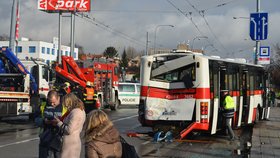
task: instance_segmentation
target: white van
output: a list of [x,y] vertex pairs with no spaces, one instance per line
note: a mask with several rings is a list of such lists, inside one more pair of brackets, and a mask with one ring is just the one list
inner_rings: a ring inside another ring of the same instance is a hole
[[118,90],[119,88],[119,97],[120,105],[138,105],[140,100],[140,83],[121,82],[119,84]]

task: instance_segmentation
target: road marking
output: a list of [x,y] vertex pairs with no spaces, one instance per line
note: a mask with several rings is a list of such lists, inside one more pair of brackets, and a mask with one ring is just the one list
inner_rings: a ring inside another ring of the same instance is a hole
[[133,118],[138,116],[139,115],[135,115],[127,117],[126,117],[115,120],[111,121],[113,122],[116,122],[128,119]]
[[3,145],[0,145],[0,149],[1,148],[13,145],[24,143],[37,140],[40,138],[37,137],[35,138],[33,138],[21,141],[16,142]]
[[143,143],[141,144],[144,145],[145,145],[151,142],[152,141],[147,141]]
[[[40,138],[37,137],[35,138],[33,138],[25,140],[12,143],[1,145],[0,144],[0,148],[1,148],[13,145],[24,143],[37,140]],[[126,117],[115,120],[111,121],[113,122],[116,122],[132,118],[136,117],[139,115],[134,115],[132,116]],[[139,126],[138,124],[137,126]]]

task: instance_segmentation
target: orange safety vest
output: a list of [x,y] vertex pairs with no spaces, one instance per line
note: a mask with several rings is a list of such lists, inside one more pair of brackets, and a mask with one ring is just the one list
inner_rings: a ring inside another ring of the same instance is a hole
[[94,98],[94,89],[91,87],[87,87],[85,88],[86,90],[86,95],[85,93],[86,97],[86,100],[93,100]]

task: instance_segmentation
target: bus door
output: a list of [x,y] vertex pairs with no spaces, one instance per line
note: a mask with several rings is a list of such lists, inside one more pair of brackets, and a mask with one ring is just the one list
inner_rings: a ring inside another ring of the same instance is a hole
[[[234,116],[232,120],[232,124],[233,128],[239,127],[238,126],[239,117],[240,113],[239,112],[243,110],[240,110],[240,90],[239,77],[240,75],[238,66],[235,64],[230,64],[228,67],[228,89],[230,90],[230,94],[234,101],[235,105],[235,109]],[[240,119],[241,121],[241,116]]]
[[248,108],[247,123],[250,124],[252,123],[255,118],[254,114],[254,110],[256,105],[255,104],[257,103],[255,103],[257,99],[256,100],[255,93],[255,73],[252,73],[255,71],[251,71],[248,76],[250,76],[247,79],[247,84],[248,82],[247,86],[250,86],[246,88],[248,88],[247,94],[247,98],[249,107]]
[[241,82],[241,87],[242,91],[241,95],[242,99],[242,108],[243,106],[242,113],[242,122],[247,122],[248,118],[249,109],[250,101],[250,91],[249,78],[249,74],[247,69],[243,69],[245,70],[242,70],[241,80],[240,84]]
[[215,71],[219,69],[219,67],[217,63],[213,61],[210,61],[209,69],[210,75],[210,94],[211,92],[210,99],[211,100],[210,103],[211,108],[210,120],[211,134],[215,134],[216,132],[220,127],[218,127],[218,122],[221,122],[218,120],[219,108],[219,89],[220,85],[219,78],[219,71]]
[[222,94],[222,90],[229,90],[228,87],[228,83],[227,85],[228,81],[227,68],[225,65],[220,65],[219,70],[219,82],[218,80],[219,87],[218,96],[219,104],[218,108],[219,106],[218,121],[218,128],[222,129],[225,123],[223,117],[223,113],[221,109],[223,108],[223,99],[224,101]]

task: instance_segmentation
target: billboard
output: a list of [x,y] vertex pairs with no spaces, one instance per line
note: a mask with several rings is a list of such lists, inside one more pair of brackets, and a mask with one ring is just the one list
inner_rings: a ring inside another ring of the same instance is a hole
[[75,7],[77,12],[86,12],[90,11],[90,8],[91,4],[90,0],[38,0],[38,9],[43,11],[52,12],[56,12],[60,11],[67,12],[71,12],[75,10]]

